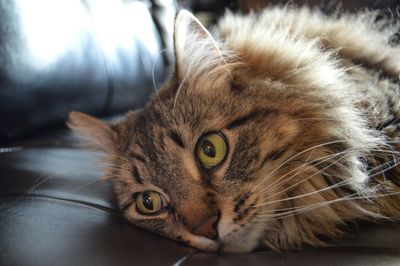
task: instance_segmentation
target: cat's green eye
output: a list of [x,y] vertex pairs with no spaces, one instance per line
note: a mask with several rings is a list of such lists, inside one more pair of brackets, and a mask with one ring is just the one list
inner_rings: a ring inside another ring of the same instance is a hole
[[158,192],[152,191],[145,191],[137,194],[136,199],[136,205],[137,209],[140,213],[145,215],[154,214],[160,211],[163,207],[163,201],[162,197]]
[[198,159],[202,166],[209,169],[214,167],[218,165],[225,159],[227,152],[227,147],[226,138],[222,134],[218,133],[210,133],[201,137],[196,146],[196,150],[195,152]]

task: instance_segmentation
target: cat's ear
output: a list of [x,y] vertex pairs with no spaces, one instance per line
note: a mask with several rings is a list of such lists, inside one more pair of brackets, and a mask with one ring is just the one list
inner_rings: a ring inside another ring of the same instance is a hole
[[225,60],[216,42],[210,33],[193,14],[186,10],[180,10],[175,19],[174,30],[174,43],[176,66],[176,71],[179,79],[184,79],[187,75],[197,71],[205,66],[210,66],[220,64],[225,64]]
[[78,135],[84,138],[89,141],[92,146],[105,152],[110,153],[114,152],[116,147],[117,135],[115,131],[109,126],[103,122],[91,116],[78,112],[71,112],[69,115],[68,126]]

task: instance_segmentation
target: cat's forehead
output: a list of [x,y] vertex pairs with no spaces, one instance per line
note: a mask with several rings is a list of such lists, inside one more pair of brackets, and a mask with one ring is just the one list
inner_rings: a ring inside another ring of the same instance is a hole
[[[183,197],[188,188],[197,189],[193,181],[193,176],[197,174],[192,171],[194,167],[193,150],[195,138],[195,134],[189,135],[192,133],[183,134],[170,125],[161,121],[154,110],[147,108],[130,113],[119,125],[120,135],[123,135],[120,141],[120,153],[130,161],[129,167],[134,169],[133,174],[140,177],[135,179],[142,179],[144,184],[155,186],[159,188],[168,194],[171,193],[171,189],[174,191],[180,190]],[[189,158],[189,162],[184,161],[182,158]]]

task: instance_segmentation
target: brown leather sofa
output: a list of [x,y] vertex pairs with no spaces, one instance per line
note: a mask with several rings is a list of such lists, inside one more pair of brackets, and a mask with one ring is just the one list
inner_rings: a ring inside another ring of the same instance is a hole
[[[153,65],[156,83],[160,84],[166,76],[170,57],[159,52],[166,47],[170,47],[170,25],[177,5],[173,1],[67,0],[37,0],[33,1],[13,0],[0,0],[0,143],[0,258],[0,265],[325,265],[400,265],[400,225],[391,223],[383,225],[364,224],[350,229],[355,232],[355,236],[344,239],[327,248],[309,248],[299,251],[278,253],[267,251],[261,251],[245,254],[208,254],[186,247],[130,225],[122,217],[115,203],[110,184],[98,180],[100,174],[96,166],[98,157],[96,153],[78,149],[73,137],[63,124],[67,113],[71,110],[79,110],[105,117],[142,106],[153,91]],[[206,5],[192,1],[191,5],[199,11],[215,12],[219,7],[211,9]],[[239,1],[230,5],[241,7]],[[375,5],[378,1],[365,1]]]

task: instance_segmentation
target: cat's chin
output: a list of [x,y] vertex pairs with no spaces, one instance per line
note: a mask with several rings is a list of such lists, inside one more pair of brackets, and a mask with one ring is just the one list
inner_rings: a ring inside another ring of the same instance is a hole
[[263,231],[263,227],[259,224],[252,223],[248,223],[246,226],[242,227],[238,225],[230,223],[231,224],[226,224],[222,222],[218,227],[219,235],[219,240],[222,244],[219,251],[229,253],[243,253],[250,252],[256,248],[259,242]]
[[255,241],[249,245],[248,239],[243,240],[239,239],[235,242],[230,241],[228,242],[223,242],[219,240],[213,240],[203,237],[193,235],[187,238],[188,244],[192,247],[198,249],[202,251],[216,253],[242,253],[251,252],[255,247],[258,241]]
[[213,240],[208,238],[190,234],[186,236],[187,241],[186,241],[191,247],[207,252],[220,252],[222,247],[222,243],[217,240]]

